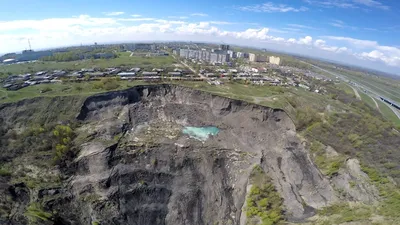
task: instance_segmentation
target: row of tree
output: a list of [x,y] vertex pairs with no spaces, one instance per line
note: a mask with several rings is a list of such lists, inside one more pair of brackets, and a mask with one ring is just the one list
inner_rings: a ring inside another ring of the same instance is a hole
[[42,57],[41,60],[44,61],[52,61],[63,62],[80,60],[87,59],[104,59],[117,58],[118,56],[117,54],[111,51],[103,51],[96,50],[88,52],[76,51],[70,51],[66,52],[56,53],[50,56]]

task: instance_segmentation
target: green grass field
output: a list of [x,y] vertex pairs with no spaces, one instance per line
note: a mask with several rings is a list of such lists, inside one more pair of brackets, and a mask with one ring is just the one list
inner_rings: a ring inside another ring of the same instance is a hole
[[347,84],[342,82],[337,84],[336,83],[336,87],[337,87],[341,90],[342,90],[347,94],[351,95],[355,95],[354,91],[353,90],[349,85],[350,84]]
[[335,69],[329,64],[321,62],[314,62],[313,60],[312,64],[313,63],[329,71],[337,73],[342,75],[353,81],[362,85],[395,101],[400,102],[400,92],[398,91],[400,87],[400,80],[397,80],[382,76],[370,75],[365,74],[367,73],[345,69]]
[[369,106],[375,109],[377,109],[376,106],[376,105],[372,98],[368,95],[361,91],[358,91],[359,94],[361,98],[361,100],[368,104]]
[[[108,91],[125,89],[131,87],[138,85],[145,84],[150,84],[143,81],[118,81],[119,86],[116,88],[111,90],[101,89],[96,89],[94,84],[100,81],[93,81],[89,82],[75,83],[69,82],[63,83],[47,84],[43,84],[32,86],[27,87],[16,91],[7,91],[0,87],[0,103],[14,102],[19,100],[37,97],[41,97],[48,96],[46,97],[62,96],[81,95],[88,96],[94,94]],[[44,93],[40,93],[44,91]]]
[[125,66],[145,68],[149,68],[160,67],[164,68],[166,67],[170,67],[176,62],[173,57],[169,56],[160,56],[152,57],[134,56],[130,57],[130,52],[122,52],[124,53],[119,53],[119,57],[114,59],[107,59],[85,60],[66,62],[45,62],[37,61],[39,62],[21,64],[3,65],[0,66],[0,78],[8,76],[9,73],[13,74],[17,74],[32,73],[45,70],[79,70],[83,68],[99,68],[116,67]]
[[400,126],[400,120],[390,108],[386,104],[379,100],[376,100],[379,106],[381,112],[383,116],[387,119],[391,121],[397,125]]

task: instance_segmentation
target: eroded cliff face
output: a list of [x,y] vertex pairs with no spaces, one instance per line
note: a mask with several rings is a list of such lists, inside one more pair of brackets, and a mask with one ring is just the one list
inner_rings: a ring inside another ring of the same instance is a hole
[[[283,199],[285,218],[296,223],[316,214],[316,210],[340,201],[335,191],[335,186],[345,185],[361,173],[357,171],[355,175],[345,171],[336,180],[331,181],[324,177],[312,161],[305,146],[297,136],[294,124],[284,111],[221,97],[179,86],[158,85],[156,86],[141,86],[122,91],[100,94],[87,98],[77,113],[77,119],[81,123],[76,133],[87,140],[79,147],[79,153],[68,167],[63,169],[68,179],[64,181],[62,188],[42,191],[43,196],[54,196],[51,201],[47,202],[45,208],[57,212],[55,220],[60,224],[132,224],[139,225],[182,224],[246,224],[245,211],[245,200],[249,187],[249,176],[255,165],[260,165],[263,170],[271,179],[277,191]],[[182,134],[182,129],[186,126],[214,126],[220,129],[219,133],[203,142]],[[349,195],[360,201],[374,201],[374,197],[369,198],[370,188],[364,188],[365,197],[361,191]],[[357,163],[350,162],[349,166],[356,172]],[[14,225],[23,220],[14,219]],[[34,199],[31,195],[22,200]],[[29,190],[23,186],[17,190]]]
[[[98,194],[102,202],[118,195],[119,201],[108,210],[107,214],[116,214],[105,217],[103,211],[91,213],[92,220],[105,221],[106,225],[114,221],[125,221],[130,224],[207,224],[218,221],[238,224],[246,195],[246,189],[249,175],[254,165],[259,164],[273,180],[274,184],[283,198],[287,216],[293,220],[300,220],[313,215],[315,209],[328,205],[337,200],[329,183],[314,166],[296,135],[294,124],[285,112],[216,96],[181,87],[159,86],[135,88],[127,91],[95,96],[87,99],[77,118],[85,122],[81,129],[96,134],[97,138],[84,146],[77,160],[78,168],[88,168],[70,179],[74,196],[86,195],[85,191]],[[212,125],[220,128],[219,134],[202,143],[178,132],[185,126],[195,126],[199,127]],[[122,132],[119,142],[111,148],[103,145],[101,139],[110,139]],[[114,207],[119,208],[119,212],[114,212]]]

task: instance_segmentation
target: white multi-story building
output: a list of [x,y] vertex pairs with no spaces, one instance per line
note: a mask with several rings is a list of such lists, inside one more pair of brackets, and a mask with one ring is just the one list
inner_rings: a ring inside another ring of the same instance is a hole
[[229,54],[223,53],[211,52],[204,50],[196,50],[180,49],[179,53],[180,57],[188,59],[192,59],[204,61],[214,63],[224,63],[229,62],[230,57]]
[[257,57],[256,54],[252,53],[249,53],[249,61],[252,62],[256,62]]
[[237,53],[231,50],[229,50],[228,49],[227,54],[229,54],[229,57],[232,58],[237,58]]
[[185,58],[189,58],[189,50],[187,49],[180,49],[179,53],[180,57]]
[[280,65],[281,59],[280,61],[280,57],[270,56],[269,59],[269,61],[271,64]]
[[213,63],[214,62],[218,62],[218,54],[216,53],[210,53],[210,61],[208,61]]
[[267,57],[262,55],[258,55],[253,53],[249,53],[249,61],[252,62],[267,62]]

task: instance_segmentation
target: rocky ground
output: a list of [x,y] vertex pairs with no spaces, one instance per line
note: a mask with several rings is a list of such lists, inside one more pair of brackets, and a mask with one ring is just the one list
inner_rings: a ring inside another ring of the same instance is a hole
[[[50,120],[58,124],[72,124],[75,133],[71,147],[73,153],[55,167],[36,165],[30,172],[35,179],[51,172],[60,178],[55,185],[29,185],[26,180],[16,179],[14,171],[8,176],[0,176],[0,194],[4,200],[0,202],[0,223],[5,224],[133,224],[137,225],[178,224],[262,224],[264,218],[248,218],[246,199],[249,197],[252,186],[258,183],[257,179],[270,182],[282,200],[282,219],[291,222],[302,223],[314,218],[319,209],[347,201],[362,204],[374,204],[379,201],[378,191],[369,181],[368,176],[361,171],[358,160],[349,157],[334,177],[324,175],[314,162],[305,140],[298,135],[292,119],[283,111],[221,97],[179,86],[158,85],[154,86],[140,86],[126,90],[101,94],[82,99],[61,99],[70,106],[59,105],[57,109],[66,118],[60,119],[55,116],[37,119],[35,115],[38,109],[34,109],[31,116],[26,115],[36,100],[4,105],[0,109],[0,114],[7,131],[3,131],[3,137],[11,134],[9,130],[14,130],[17,137],[25,131],[27,121],[37,120],[40,124]],[[10,166],[19,166],[24,172],[32,157],[32,152],[21,149],[17,155],[9,152],[18,145],[6,141],[2,158]],[[202,142],[183,134],[182,129],[186,126],[217,126],[220,130],[219,134]],[[335,157],[338,153],[329,146],[323,146],[325,157]],[[262,171],[250,180],[255,167]],[[52,110],[52,102],[45,102],[47,109]]]

